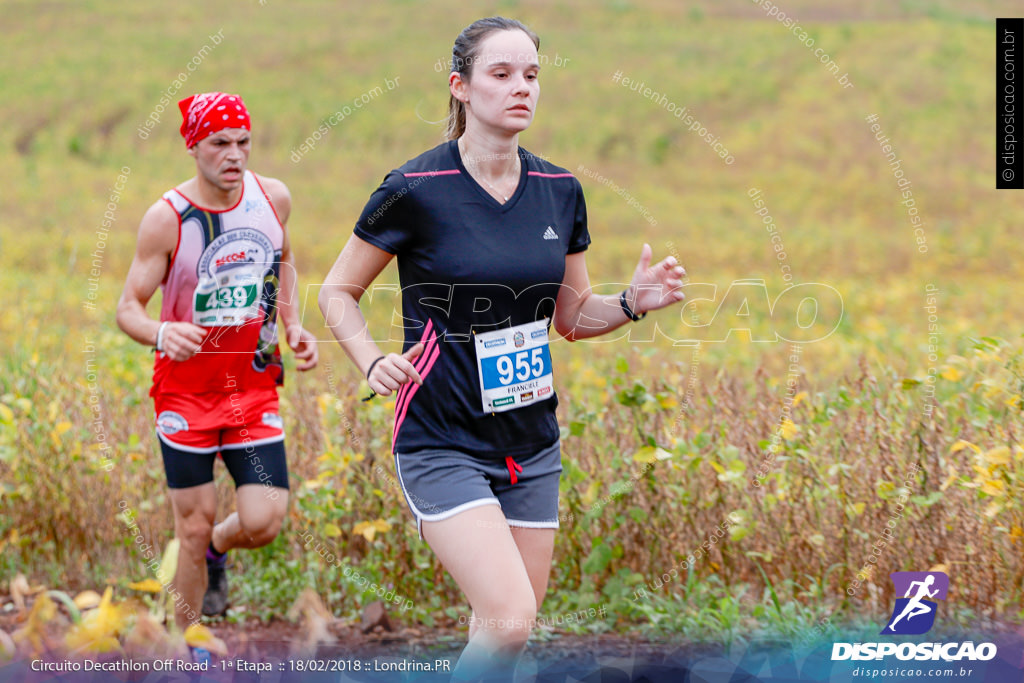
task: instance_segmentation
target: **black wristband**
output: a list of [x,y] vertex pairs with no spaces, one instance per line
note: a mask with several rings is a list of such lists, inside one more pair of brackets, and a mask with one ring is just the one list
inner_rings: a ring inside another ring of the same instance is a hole
[[629,319],[635,322],[641,320],[646,316],[646,312],[638,316],[631,310],[627,302],[627,290],[624,290],[619,297],[620,304],[622,309]]
[[371,364],[368,369],[366,373],[366,379],[368,380],[376,364],[385,358],[385,355],[381,355],[381,356],[375,359]]

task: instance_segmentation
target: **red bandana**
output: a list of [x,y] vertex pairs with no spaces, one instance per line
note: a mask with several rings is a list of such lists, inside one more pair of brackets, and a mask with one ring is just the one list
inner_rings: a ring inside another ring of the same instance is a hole
[[209,135],[227,128],[243,128],[251,131],[250,116],[240,96],[218,92],[212,92],[190,96],[178,102],[183,118],[180,131],[186,142],[186,147],[190,148]]

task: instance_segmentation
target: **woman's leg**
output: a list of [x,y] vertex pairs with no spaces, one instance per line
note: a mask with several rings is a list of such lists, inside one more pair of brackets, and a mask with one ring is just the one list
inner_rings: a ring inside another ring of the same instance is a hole
[[[555,534],[555,529],[537,529],[518,527],[511,527],[511,533],[528,574],[535,597],[538,614],[545,596],[550,574]],[[469,632],[470,640],[475,634],[477,626],[475,613],[470,621]]]
[[539,612],[546,593],[551,570],[555,533],[556,529],[511,527],[511,532],[528,573],[536,601],[537,611]]
[[[466,510],[446,520],[422,523],[423,536],[469,600],[474,616],[470,640],[455,667],[452,680],[511,679],[517,659],[526,643],[537,615],[538,595],[535,585],[541,585],[541,600],[548,575],[539,576],[540,558],[532,557],[537,553],[534,546],[544,546],[528,533],[524,541],[530,558],[525,561],[515,536],[522,530],[510,531],[499,506],[488,504]],[[529,530],[548,531],[553,539],[553,530]],[[550,563],[550,548],[546,557]]]

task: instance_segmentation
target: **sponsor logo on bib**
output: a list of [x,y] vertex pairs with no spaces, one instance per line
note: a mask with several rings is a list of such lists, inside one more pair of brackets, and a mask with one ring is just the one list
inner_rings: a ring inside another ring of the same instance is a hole
[[225,231],[207,246],[202,255],[198,264],[197,273],[200,279],[217,279],[218,274],[238,268],[260,267],[258,274],[262,277],[262,271],[272,265],[274,258],[274,249],[269,237],[259,230],[246,228]]

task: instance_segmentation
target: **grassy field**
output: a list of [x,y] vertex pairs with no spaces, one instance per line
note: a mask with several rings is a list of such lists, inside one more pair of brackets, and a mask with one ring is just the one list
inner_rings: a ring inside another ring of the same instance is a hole
[[[592,281],[608,291],[629,278],[643,242],[684,262],[691,282],[687,308],[653,315],[616,341],[553,345],[565,452],[562,517],[546,617],[603,606],[605,616],[564,628],[575,631],[664,633],[726,642],[764,631],[795,639],[820,632],[823,620],[875,631],[891,606],[890,571],[944,567],[951,577],[949,627],[1022,620],[1024,485],[1021,273],[1024,193],[994,190],[993,17],[1014,15],[1010,2],[790,3],[784,8],[836,65],[836,74],[796,35],[753,2],[385,2],[355,5],[270,1],[161,5],[115,1],[67,3],[0,2],[6,69],[0,80],[0,240],[6,265],[0,276],[9,301],[0,312],[0,585],[23,572],[31,582],[72,591],[111,584],[122,600],[130,582],[152,576],[126,522],[129,508],[147,542],[164,549],[172,534],[147,392],[152,356],[118,332],[112,317],[143,212],[162,192],[195,172],[178,133],[177,99],[216,88],[243,94],[254,118],[252,169],[286,181],[295,199],[290,230],[300,272],[305,325],[329,340],[316,304],[317,284],[348,237],[363,204],[386,172],[439,141],[447,99],[443,63],[459,30],[477,17],[498,13],[520,18],[541,34],[544,65],[539,116],[520,144],[579,175],[587,195],[593,244],[587,256]],[[304,588],[313,588],[336,616],[351,618],[376,597],[352,571],[403,598],[393,617],[404,624],[451,624],[469,612],[417,534],[395,483],[390,451],[390,404],[360,404],[360,378],[334,343],[324,343],[317,372],[290,376],[283,398],[295,498],[286,529],[270,547],[238,557],[232,620],[282,618]],[[791,283],[826,300],[816,325],[801,333]],[[730,165],[671,111],[685,107],[734,157]],[[386,337],[393,299],[368,306],[371,328]],[[877,137],[888,137],[907,183],[901,188]],[[613,80],[616,73],[664,95],[671,107]],[[296,152],[338,110],[345,118],[304,152]],[[219,469],[226,511],[231,487]]]

